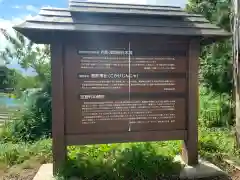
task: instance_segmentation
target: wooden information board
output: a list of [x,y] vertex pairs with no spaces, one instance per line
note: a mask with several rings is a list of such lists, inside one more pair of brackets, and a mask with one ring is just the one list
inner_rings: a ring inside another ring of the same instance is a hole
[[[189,164],[196,164],[198,159],[197,148],[197,91],[198,83],[197,78],[199,41],[183,40],[167,40],[162,37],[156,36],[146,36],[139,39],[138,36],[100,36],[96,35],[95,37],[82,36],[75,41],[59,45],[52,45],[53,100],[53,109],[54,123],[53,132],[58,134],[57,138],[53,139],[55,156],[59,164],[64,161],[64,153],[66,156],[66,146],[71,145],[80,145],[110,143],[156,141],[167,140],[184,140],[183,149],[183,156],[185,161]],[[64,138],[64,142],[59,140]]]
[[[174,49],[162,51],[161,46],[157,47],[149,41],[144,44],[135,46],[139,42],[129,41],[126,38],[124,43],[120,43],[116,42],[100,44],[95,43],[86,45],[77,44],[76,46],[68,46],[66,50],[65,75],[64,79],[66,94],[66,134],[86,134],[112,133],[108,135],[116,133],[147,132],[147,131],[186,130],[186,114],[187,106],[186,102],[187,82],[187,69],[188,59],[186,50],[182,50],[174,52]],[[98,143],[103,142],[99,138]]]
[[19,32],[35,43],[51,45],[52,99],[52,129],[53,151],[53,164],[54,174],[66,161],[67,145],[77,145],[109,143],[183,140],[182,158],[189,165],[196,165],[198,161],[198,130],[197,126],[198,114],[198,71],[200,44],[205,45],[210,44],[218,40],[232,36],[233,35],[212,24],[201,15],[186,12],[179,7],[123,4],[99,3],[84,2],[76,0],[69,0],[69,8],[43,8],[39,15],[13,27]]

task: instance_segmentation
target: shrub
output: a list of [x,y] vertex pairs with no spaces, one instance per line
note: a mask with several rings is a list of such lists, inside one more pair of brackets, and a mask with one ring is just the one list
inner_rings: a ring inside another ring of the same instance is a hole
[[0,164],[5,164],[8,166],[10,166],[23,163],[25,161],[30,159],[34,157],[40,160],[41,158],[41,161],[50,162],[52,161],[51,148],[51,141],[47,139],[45,140],[41,140],[33,144],[21,143],[16,144],[12,143],[4,143],[0,144]]
[[[68,160],[66,166],[61,170],[61,175],[66,177],[66,179],[70,179],[70,177],[79,177],[83,180],[91,179],[102,180],[109,179],[113,180],[130,179],[142,179],[146,180],[151,179],[176,179],[168,176],[177,175],[181,167],[179,163],[174,162],[174,157],[181,151],[180,149],[181,141],[168,141],[166,142],[136,143],[112,144],[80,146],[72,146],[68,147]],[[32,144],[26,143],[4,143],[0,144],[0,165],[9,166],[20,164],[39,163],[38,164],[52,162],[51,148],[51,142],[48,138],[47,140],[40,140]],[[218,165],[223,162],[223,158],[234,157],[234,160],[238,160],[239,154],[234,154],[237,152],[234,148],[234,137],[228,129],[218,128],[200,128],[199,135],[199,150],[201,157],[210,161]]]
[[207,88],[201,86],[200,89],[200,112],[199,121],[201,126],[206,127],[216,127],[229,126],[234,124],[233,117],[233,103],[230,96],[226,94],[217,94],[212,91],[207,89]]
[[222,169],[230,173],[232,169],[229,169],[229,164],[226,163],[225,159],[231,159],[235,161],[233,162],[237,162],[239,159],[239,149],[235,149],[235,137],[233,133],[229,129],[219,128],[200,128],[199,135],[200,135],[199,140],[199,152],[201,157],[215,164]]
[[[70,151],[68,160],[66,166],[62,169],[61,174],[68,179],[71,177],[79,177],[84,180],[91,179],[102,180],[109,179],[113,180],[130,179],[142,179],[146,180],[155,179],[162,179],[162,177],[166,177],[174,175],[178,175],[181,167],[179,163],[174,162],[173,158],[179,151],[179,146],[175,143],[170,142],[166,143],[135,143],[119,144],[103,145],[99,145],[76,147],[70,147],[69,149]],[[178,149],[176,153],[176,148]]]
[[35,93],[31,96],[32,100],[28,107],[23,113],[19,120],[15,120],[13,123],[9,123],[5,125],[2,131],[1,135],[1,139],[5,141],[10,141],[14,142],[23,141],[34,141],[43,138],[50,137],[51,135],[51,85],[49,81],[41,90]]

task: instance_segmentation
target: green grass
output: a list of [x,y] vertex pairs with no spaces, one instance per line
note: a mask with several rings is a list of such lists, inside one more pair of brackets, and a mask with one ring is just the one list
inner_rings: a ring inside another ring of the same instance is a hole
[[0,144],[0,161],[1,167],[9,168],[10,167],[19,164],[21,164],[33,158],[40,160],[44,163],[45,162],[51,162],[51,148],[52,150],[51,144],[51,140],[42,140],[33,144],[29,144],[21,143],[16,144],[8,143],[4,143]]
[[201,128],[200,132],[199,130],[199,135],[200,139],[199,142],[200,150],[204,152],[214,153],[220,153],[228,155],[232,155],[236,153],[236,150],[234,149],[235,145],[234,133],[229,130],[230,129],[218,128]]
[[199,123],[202,127],[206,127],[210,128],[215,127],[229,127],[234,124],[234,102],[232,101],[232,97],[226,94],[221,94],[221,95],[201,86],[200,87],[200,99],[199,103],[200,107],[199,119]]
[[[78,177],[85,179],[92,179],[101,180],[110,179],[114,180],[129,179],[136,179],[143,180],[154,179],[171,175],[178,174],[181,167],[178,163],[174,162],[174,157],[181,152],[181,141],[169,141],[167,142],[135,143],[114,144],[104,145],[76,146],[68,147],[68,159],[67,163],[61,172],[60,180],[63,175],[68,178],[71,176]],[[31,144],[18,143],[16,144],[8,143],[0,144],[0,169],[6,169],[18,165],[26,168],[31,166],[34,162],[43,163],[52,162],[51,148],[51,139],[46,140],[41,140]],[[223,161],[224,158],[235,159],[239,159],[239,152],[234,149],[234,137],[230,130],[226,129],[216,128],[215,129],[201,128],[199,134],[199,150],[201,157],[209,160],[222,168],[226,168],[226,167]]]
[[202,128],[199,132],[200,137],[199,140],[199,152],[201,156],[202,157],[218,166],[227,172],[231,173],[233,169],[229,165],[225,160],[227,159],[232,160],[240,165],[240,150],[236,148],[235,141],[235,137],[233,131],[223,128]]
[[163,176],[178,175],[181,168],[181,164],[174,162],[174,158],[180,151],[180,142],[172,142],[144,143],[128,143],[122,144],[100,145],[77,147],[69,147],[69,156],[66,166],[62,172],[66,177],[67,179],[73,176],[76,177],[80,177],[83,179],[95,179],[102,180],[109,179],[113,180],[138,179],[142,179],[146,180],[159,178]]
[[[69,147],[68,163],[62,172],[66,177],[67,180],[71,176],[80,177],[83,179],[112,179],[116,180],[127,179],[154,179],[171,174],[178,174],[181,166],[173,161],[174,157],[181,152],[181,141],[169,141],[167,142],[143,143],[113,144],[109,145],[100,145],[76,147]],[[228,172],[228,165],[224,162],[224,158],[231,159],[233,156],[236,160],[239,154],[234,148],[234,137],[232,133],[229,129],[217,128],[201,128],[199,131],[199,152],[202,158],[206,159],[219,166]]]

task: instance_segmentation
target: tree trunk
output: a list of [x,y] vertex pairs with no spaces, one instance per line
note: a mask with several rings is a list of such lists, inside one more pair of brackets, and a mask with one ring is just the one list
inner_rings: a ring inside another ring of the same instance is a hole
[[237,146],[240,147],[240,71],[239,73],[240,67],[239,59],[240,43],[240,35],[239,37],[240,29],[240,7],[240,0],[233,0],[233,9],[234,15],[233,28],[233,41],[234,45],[233,47],[234,73],[234,84],[235,90],[236,114],[236,138]]

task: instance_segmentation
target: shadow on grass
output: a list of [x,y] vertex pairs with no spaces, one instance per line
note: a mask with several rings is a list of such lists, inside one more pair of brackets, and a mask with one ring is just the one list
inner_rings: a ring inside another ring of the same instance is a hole
[[169,179],[166,177],[178,177],[181,168],[180,164],[173,161],[173,157],[171,157],[160,155],[156,152],[156,147],[154,147],[150,144],[146,143],[147,144],[134,144],[128,147],[120,148],[116,145],[103,145],[98,148],[93,147],[89,148],[84,147],[77,153],[73,157],[69,156],[67,163],[61,171],[62,179],[70,179],[70,177],[77,177],[82,180],[137,180],[146,180]]

